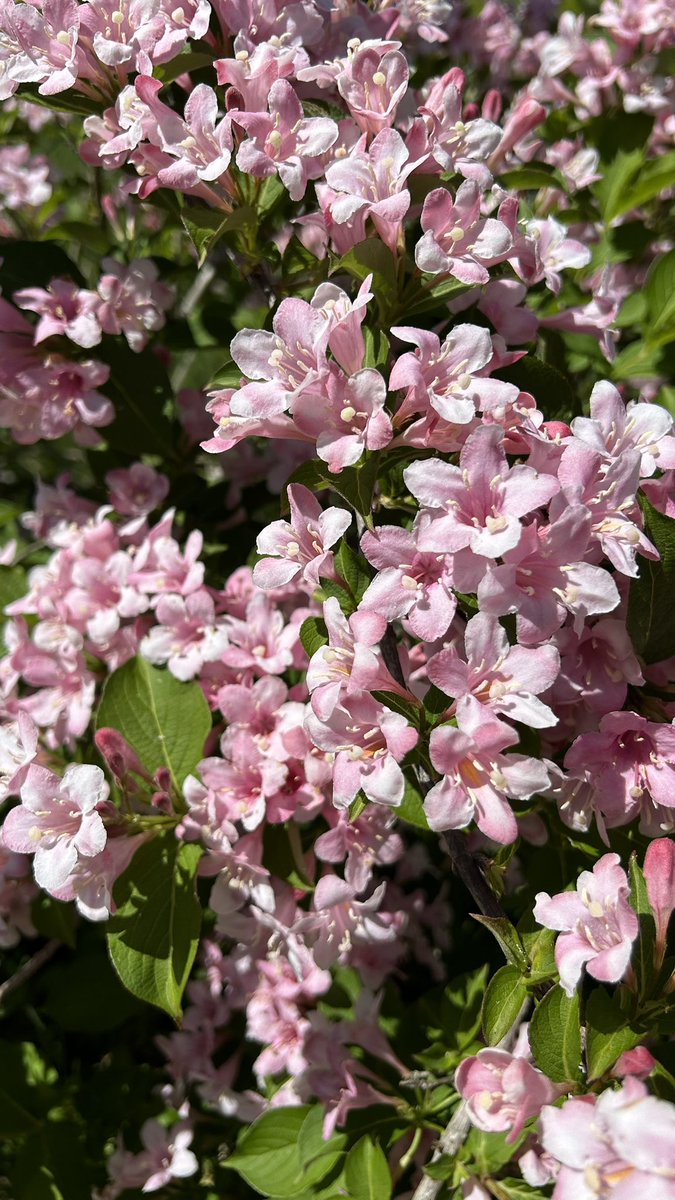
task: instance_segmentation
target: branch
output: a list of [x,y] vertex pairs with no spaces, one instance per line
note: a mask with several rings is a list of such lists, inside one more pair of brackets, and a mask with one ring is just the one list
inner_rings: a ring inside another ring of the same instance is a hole
[[0,1005],[8,994],[19,987],[35,974],[44,964],[50,960],[63,943],[57,939],[53,939],[48,942],[31,958],[0,986]]
[[[459,831],[447,831],[441,840],[448,852],[453,873],[457,876],[470,894],[483,915],[495,918],[505,918],[506,915],[492,889],[485,877],[478,858],[467,849],[466,836]],[[380,643],[383,660],[392,677],[402,686],[406,686],[405,680],[392,627],[388,627]],[[432,781],[422,767],[415,767],[415,773],[423,795],[429,790]]]

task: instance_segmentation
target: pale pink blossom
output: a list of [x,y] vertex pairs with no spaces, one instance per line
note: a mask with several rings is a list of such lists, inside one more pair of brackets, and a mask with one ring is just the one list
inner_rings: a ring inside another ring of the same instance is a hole
[[670,917],[675,906],[675,844],[670,838],[662,838],[651,842],[646,853],[644,863],[644,873],[649,901],[655,918],[658,945],[662,950],[665,946]]
[[30,764],[37,755],[37,730],[31,718],[20,710],[15,721],[0,724],[0,804],[8,796],[18,794],[27,774]]
[[8,848],[19,853],[34,854],[34,870],[36,880],[40,886],[53,893],[65,885],[80,859],[94,857],[104,850],[107,835],[98,808],[108,797],[109,789],[101,769],[95,766],[72,764],[67,767],[62,779],[46,768],[32,764],[21,787],[21,803],[6,816],[3,828],[3,841]]
[[512,240],[510,231],[501,221],[493,218],[482,219],[480,208],[480,192],[476,181],[465,180],[458,189],[454,201],[449,191],[443,188],[431,191],[425,200],[421,220],[423,235],[415,249],[415,262],[420,269],[431,274],[448,274],[467,284],[486,284],[490,275],[487,268],[503,260],[511,247]]
[[653,475],[657,468],[665,471],[675,467],[675,438],[672,433],[673,419],[661,405],[633,402],[625,404],[616,388],[608,381],[601,381],[594,386],[590,399],[590,417],[576,417],[572,422],[572,433],[607,460],[620,459],[628,451],[639,451],[641,456],[640,476],[645,477]]
[[344,698],[332,711],[328,723],[321,722],[311,711],[306,718],[306,726],[313,743],[321,749],[335,754],[333,773],[333,803],[339,808],[347,808],[361,788],[369,801],[395,807],[401,804],[405,789],[405,780],[399,763],[417,743],[418,734],[401,714],[386,709],[366,692],[357,693]]
[[409,153],[401,136],[396,130],[386,128],[379,132],[366,150],[365,134],[346,157],[334,160],[326,170],[326,182],[335,195],[330,206],[331,220],[339,225],[353,220],[357,215],[361,218],[370,217],[381,239],[392,252],[396,252],[402,233],[402,223],[410,205],[410,194],[405,185],[407,178],[417,164],[409,160]]
[[608,1089],[597,1098],[592,1095],[569,1099],[561,1108],[545,1106],[541,1115],[542,1140],[545,1151],[560,1163],[553,1195],[555,1200],[636,1200],[642,1196],[649,1196],[651,1200],[672,1200],[675,1195],[675,1106],[666,1101],[649,1095],[643,1082],[629,1077],[619,1090]]
[[34,332],[34,344],[38,344],[46,338],[62,335],[83,348],[90,348],[100,342],[102,334],[96,310],[98,298],[94,292],[79,288],[76,284],[64,279],[53,279],[47,288],[24,288],[14,294],[13,299],[19,308],[36,312],[40,318]]
[[98,283],[99,301],[97,315],[103,330],[110,334],[123,334],[132,350],[139,353],[147,343],[149,335],[165,325],[165,314],[174,302],[174,291],[172,287],[159,281],[159,271],[151,259],[138,259],[125,266],[110,258],[104,258],[101,263],[105,270]]
[[273,83],[269,91],[268,103],[269,113],[232,111],[232,118],[246,130],[250,137],[240,145],[237,155],[237,165],[244,172],[260,177],[266,177],[277,173],[294,201],[303,199],[308,180],[322,176],[324,167],[321,157],[338,139],[338,127],[331,118],[305,118],[300,102],[291,84],[283,78]]
[[561,985],[569,996],[573,995],[584,969],[594,978],[605,982],[616,983],[622,979],[629,964],[633,943],[638,934],[638,918],[629,903],[629,884],[618,855],[609,853],[598,860],[592,871],[583,871],[577,880],[576,891],[559,893],[553,897],[544,892],[537,893],[534,911],[535,920],[546,927],[562,932],[556,941],[555,954]]
[[525,1058],[500,1049],[484,1048],[475,1056],[463,1060],[455,1074],[455,1087],[467,1104],[467,1111],[473,1125],[487,1133],[509,1131],[507,1142],[516,1142],[526,1122],[537,1116],[544,1105],[552,1103],[557,1095],[556,1089],[549,1079]]
[[323,511],[315,496],[304,486],[292,483],[288,488],[291,521],[274,521],[257,536],[257,553],[264,556],[255,566],[253,577],[257,586],[267,589],[283,586],[299,576],[310,592],[319,586],[319,577],[335,578],[334,559],[330,549],[343,535],[351,523],[351,515],[344,508],[330,507]]
[[368,561],[377,568],[378,574],[366,590],[359,605],[359,612],[373,611],[380,614],[389,621],[405,618],[416,635],[430,642],[446,632],[455,614],[457,603],[452,588],[452,574],[450,561],[445,555],[418,552],[414,534],[395,526],[380,526],[374,532],[366,531],[361,540],[361,548]]

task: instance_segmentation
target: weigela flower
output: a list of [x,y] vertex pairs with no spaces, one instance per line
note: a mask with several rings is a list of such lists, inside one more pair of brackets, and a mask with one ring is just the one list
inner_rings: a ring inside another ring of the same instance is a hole
[[327,723],[322,722],[311,711],[306,718],[306,726],[313,743],[321,749],[335,754],[333,777],[333,801],[337,808],[347,808],[361,788],[369,801],[395,807],[402,802],[405,789],[405,780],[399,763],[417,743],[418,734],[401,714],[386,709],[367,693],[363,692],[347,696],[334,708]]
[[409,74],[408,64],[403,54],[396,50],[387,50],[380,54],[379,47],[371,46],[360,46],[349,60],[345,69],[337,77],[338,90],[360,128],[366,133],[377,134],[384,128],[393,125],[397,108],[407,89]]
[[628,900],[630,890],[625,871],[621,868],[619,856],[611,853],[603,856],[595,865],[592,872],[584,871],[578,878],[575,892],[562,892],[553,897],[544,892],[537,893],[534,918],[547,928],[562,931],[556,942],[555,956],[562,986],[569,996],[573,994],[585,968],[596,979],[613,984],[621,980],[628,966],[634,941],[638,934],[638,919]]
[[10,811],[3,824],[3,841],[8,848],[19,853],[34,854],[34,871],[36,880],[41,887],[52,893],[65,885],[81,858],[91,858],[103,852],[107,835],[98,808],[108,797],[109,789],[100,767],[75,764],[68,765],[62,779],[46,768],[32,764],[21,787],[21,804]]
[[451,645],[429,659],[426,670],[431,682],[456,700],[458,713],[464,708],[466,698],[472,697],[488,709],[535,728],[544,728],[556,723],[555,713],[536,696],[552,687],[561,665],[556,647],[545,645],[532,649],[517,645],[511,646],[505,631],[496,619],[485,613],[479,613],[467,623],[464,635],[466,661],[461,657],[456,646]]
[[258,177],[267,177],[277,173],[294,201],[303,199],[308,181],[323,174],[324,166],[321,158],[338,139],[338,126],[328,117],[305,118],[301,104],[291,84],[286,79],[279,79],[270,87],[268,101],[269,113],[232,111],[232,118],[246,130],[249,136],[241,145],[237,153],[237,165],[243,171]]
[[400,134],[393,129],[383,129],[373,140],[367,150],[365,135],[346,157],[335,160],[325,171],[327,185],[336,194],[330,205],[331,219],[339,225],[351,220],[357,215],[363,218],[370,217],[381,239],[395,253],[402,231],[402,223],[410,205],[410,194],[404,184],[415,166]]
[[538,474],[531,467],[520,465],[510,468],[502,446],[503,430],[497,425],[479,427],[467,440],[461,451],[459,467],[436,460],[414,463],[405,469],[404,478],[409,489],[422,505],[417,537],[418,548],[424,551],[456,552],[468,546],[477,555],[492,558],[503,556],[518,545],[523,529],[520,518],[546,503],[557,491],[559,485],[553,477]]
[[417,636],[430,641],[446,632],[455,614],[457,603],[452,587],[452,570],[449,556],[418,552],[414,534],[395,526],[380,526],[374,532],[366,531],[361,540],[361,548],[368,561],[377,568],[378,574],[364,594],[359,606],[359,612],[375,611],[390,621],[406,618],[412,630]]
[[99,343],[102,335],[96,310],[98,302],[96,293],[82,289],[68,280],[54,278],[48,288],[24,288],[14,294],[13,298],[18,307],[35,312],[41,317],[34,331],[34,341],[36,345],[48,337],[63,335],[79,346],[89,348]]
[[608,1089],[597,1098],[592,1095],[569,1099],[561,1108],[546,1106],[541,1115],[542,1141],[546,1152],[560,1163],[553,1195],[555,1200],[610,1200],[632,1200],[639,1195],[648,1195],[656,1200],[671,1200],[675,1192],[675,1106],[648,1094],[646,1087],[639,1079],[628,1078],[619,1090]]
[[503,222],[492,218],[482,219],[480,211],[480,191],[476,182],[467,180],[459,186],[454,200],[445,188],[431,191],[424,202],[421,220],[423,236],[415,248],[415,262],[420,269],[431,274],[448,274],[467,284],[486,284],[490,278],[488,268],[505,259],[512,243],[511,233]]
[[544,1074],[524,1058],[500,1049],[485,1048],[461,1063],[455,1075],[455,1086],[465,1101],[472,1124],[485,1132],[509,1131],[508,1142],[516,1142],[526,1122],[539,1114],[543,1106],[552,1103],[556,1097],[556,1088]]
[[650,722],[637,713],[625,711],[606,714],[600,722],[599,731],[584,734],[577,738],[565,756],[564,765],[574,776],[586,769],[593,784],[595,801],[608,826],[624,825],[640,813],[646,817],[651,807],[658,811],[675,807],[673,787],[675,776],[675,729],[673,725]]
[[0,804],[8,796],[17,794],[25,778],[30,765],[37,753],[37,729],[31,719],[26,713],[19,711],[16,721],[0,723]]
[[517,821],[507,798],[526,799],[547,787],[549,775],[545,763],[520,754],[505,755],[503,751],[518,742],[517,732],[501,721],[486,716],[484,709],[475,701],[469,701],[458,718],[458,727],[443,725],[433,730],[430,739],[430,755],[433,767],[444,777],[430,789],[424,800],[424,808],[430,828],[440,830],[466,828],[473,819],[484,834],[498,843],[509,844],[517,838]]
[[661,405],[632,402],[626,405],[615,387],[607,381],[601,381],[594,386],[590,399],[590,417],[575,417],[571,426],[573,434],[607,460],[621,459],[627,451],[639,451],[641,457],[640,476],[647,477],[653,475],[657,468],[665,471],[675,467],[675,438],[672,433],[673,419]]
[[288,488],[288,500],[291,512],[291,521],[275,521],[259,534],[256,546],[258,554],[275,556],[262,558],[255,566],[253,577],[256,585],[267,589],[282,586],[299,576],[312,593],[319,585],[319,577],[335,578],[333,555],[329,550],[346,531],[351,523],[351,515],[345,510],[334,506],[323,511],[315,496],[304,486],[292,483]]

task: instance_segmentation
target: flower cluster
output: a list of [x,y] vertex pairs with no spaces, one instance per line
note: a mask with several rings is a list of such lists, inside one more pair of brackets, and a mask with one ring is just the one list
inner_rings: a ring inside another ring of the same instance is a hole
[[[662,0],[604,0],[596,13],[537,0],[515,17],[502,1],[373,0],[372,4],[269,0],[0,0],[0,289],[0,478],[12,492],[0,505],[0,955],[7,966],[0,1015],[18,1049],[1,1174],[22,1195],[44,1190],[109,1200],[151,1191],[248,1197],[368,1195],[415,1200],[539,1195],[558,1200],[675,1200],[673,1126],[671,917],[675,895],[675,628],[670,601],[675,550],[675,435],[671,369],[675,254],[667,209],[675,187],[671,12]],[[23,1006],[24,984],[38,989],[39,1004]],[[112,1098],[92,1115],[92,1094]]]

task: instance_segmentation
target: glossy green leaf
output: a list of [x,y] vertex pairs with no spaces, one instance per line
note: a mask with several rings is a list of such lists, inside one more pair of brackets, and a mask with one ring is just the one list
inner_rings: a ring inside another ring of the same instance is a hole
[[109,677],[104,688],[96,719],[97,729],[111,727],[121,732],[138,754],[147,771],[152,775],[162,766],[169,769],[174,786],[179,792],[186,776],[194,771],[203,754],[205,740],[211,728],[211,714],[202,691],[196,682],[180,682],[167,670],[158,669],[139,656],[126,663]]
[[350,1200],[389,1200],[392,1194],[392,1185],[391,1176],[386,1156],[378,1143],[373,1142],[369,1135],[361,1138],[347,1156],[345,1167],[345,1176]]
[[554,1082],[578,1082],[581,1077],[582,1051],[580,1004],[578,992],[570,998],[558,984],[550,989],[536,1008],[529,1025],[529,1041],[536,1064]]
[[114,889],[117,911],[107,924],[108,947],[112,962],[124,986],[135,996],[166,1011],[177,1022],[181,1015],[181,999],[195,958],[201,926],[202,912],[195,888],[195,879],[202,848],[196,844],[178,842],[173,829],[154,836],[137,851],[130,865],[117,882]]
[[311,658],[320,648],[328,643],[328,636],[325,623],[322,618],[314,617],[310,617],[305,619],[300,628],[300,640],[307,655]]
[[488,1045],[495,1046],[505,1037],[517,1020],[527,998],[527,991],[519,968],[513,965],[508,965],[499,969],[489,982],[483,1002],[482,1011],[482,1026],[485,1039]]
[[639,577],[631,581],[630,587],[627,625],[635,649],[647,663],[659,662],[675,654],[675,606],[672,601],[675,590],[675,520],[658,511],[645,498],[641,498],[646,535],[655,545],[661,556],[660,562],[642,557],[638,559]]
[[640,1042],[642,1035],[631,1029],[616,995],[611,996],[604,987],[597,987],[591,994],[586,1005],[586,1053],[589,1081],[593,1081],[602,1077],[612,1068],[622,1053],[633,1048]]

